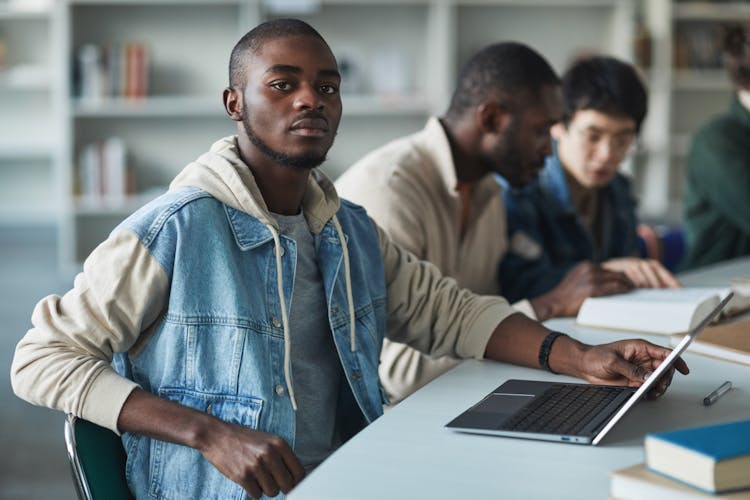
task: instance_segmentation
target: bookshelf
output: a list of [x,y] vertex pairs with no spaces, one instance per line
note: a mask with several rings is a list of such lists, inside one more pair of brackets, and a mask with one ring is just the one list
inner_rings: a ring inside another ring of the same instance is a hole
[[[239,37],[260,21],[276,17],[298,17],[311,23],[329,41],[344,74],[342,93],[344,112],[337,139],[323,168],[334,178],[368,151],[392,139],[421,129],[429,116],[445,112],[459,68],[473,52],[490,42],[513,39],[528,43],[544,54],[558,71],[562,71],[576,54],[597,51],[632,60],[632,40],[639,0],[51,0],[44,12],[21,12],[4,7],[0,0],[0,36],[11,39],[1,27],[8,21],[33,27],[35,48],[25,42],[23,55],[35,66],[49,71],[50,79],[28,79],[20,91],[10,72],[0,72],[0,102],[19,100],[17,93],[33,96],[37,119],[30,120],[26,129],[0,118],[0,127],[17,128],[13,141],[0,142],[0,177],[14,180],[5,165],[10,157],[23,159],[16,170],[28,171],[16,187],[26,186],[36,201],[14,205],[14,213],[31,213],[29,206],[45,207],[46,218],[60,225],[60,267],[66,274],[78,271],[85,256],[126,216],[165,189],[171,179],[189,162],[205,151],[215,139],[235,132],[234,123],[226,118],[221,103],[230,50]],[[81,94],[79,65],[82,45],[97,46],[103,62],[110,46],[121,47],[135,43],[147,48],[147,90],[136,100],[110,92],[94,97]],[[81,152],[114,136],[124,144],[134,187],[120,197],[95,197],[81,195]],[[52,127],[42,143],[30,140],[24,130],[37,130],[42,125]],[[55,120],[42,119],[56,100]],[[12,116],[25,119],[29,113],[19,106]],[[35,169],[25,168],[28,163],[46,165]],[[38,104],[40,94],[51,104]]]
[[26,2],[11,1],[4,3],[0,2],[0,111],[0,204],[0,224],[7,226],[56,226],[60,212],[61,194],[57,188],[58,177],[61,170],[61,114],[60,73],[63,67],[52,57],[54,44],[60,35],[59,7],[51,1],[33,1]]
[[[246,27],[255,24],[248,1],[195,0],[67,0],[65,4],[69,44],[62,53],[73,75],[66,93],[69,138],[68,142],[65,195],[67,202],[60,261],[65,272],[76,272],[84,258],[121,220],[166,189],[170,181],[184,166],[206,150],[214,140],[234,132],[233,122],[225,118],[220,95],[225,85],[229,52]],[[90,171],[110,168],[123,179],[112,192],[90,193]],[[124,153],[113,164],[100,160],[90,163],[85,151],[101,151],[112,137],[124,147]],[[98,62],[84,71],[83,46],[92,48]],[[85,71],[94,71],[95,78],[103,78],[92,87],[86,83]],[[133,47],[141,51],[137,56]]]

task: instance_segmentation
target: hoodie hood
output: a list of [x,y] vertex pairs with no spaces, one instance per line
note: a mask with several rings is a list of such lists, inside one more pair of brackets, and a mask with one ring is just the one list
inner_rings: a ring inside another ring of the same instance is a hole
[[[229,136],[215,142],[208,152],[186,166],[170,184],[170,189],[188,186],[201,188],[223,203],[257,218],[266,225],[278,229],[276,221],[271,215],[250,169],[241,159],[236,136]],[[306,191],[302,201],[303,213],[312,232],[318,234],[339,209],[340,202],[332,182],[321,170],[313,169],[310,174]]]

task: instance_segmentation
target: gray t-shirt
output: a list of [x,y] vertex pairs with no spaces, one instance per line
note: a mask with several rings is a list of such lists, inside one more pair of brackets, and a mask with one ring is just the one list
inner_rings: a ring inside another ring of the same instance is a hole
[[293,216],[273,215],[280,227],[280,233],[296,241],[297,251],[295,278],[291,303],[288,307],[290,328],[292,377],[298,409],[296,413],[296,429],[294,450],[308,474],[341,444],[339,425],[336,419],[338,397],[343,374],[330,329],[327,313],[327,306],[322,278],[316,259],[313,236],[302,213]]

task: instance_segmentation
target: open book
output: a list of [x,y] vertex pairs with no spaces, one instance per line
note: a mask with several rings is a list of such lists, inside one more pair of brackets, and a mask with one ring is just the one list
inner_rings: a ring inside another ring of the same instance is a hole
[[[750,365],[750,320],[746,320],[709,327],[689,346],[688,351],[743,364]],[[684,335],[680,334],[673,334],[670,340],[671,346],[676,346],[682,339]]]
[[[677,289],[638,289],[624,294],[589,298],[584,301],[577,316],[577,323],[588,326],[663,334],[683,333],[690,330],[730,292],[730,288],[704,287],[690,287]],[[726,308],[736,312],[750,306],[750,297],[736,294]]]

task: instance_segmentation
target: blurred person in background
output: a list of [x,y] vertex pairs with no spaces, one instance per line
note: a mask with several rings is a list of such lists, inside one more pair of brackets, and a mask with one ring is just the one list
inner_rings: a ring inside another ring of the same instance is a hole
[[516,188],[504,178],[500,181],[511,186],[505,198],[508,221],[509,250],[500,268],[500,279],[506,297],[510,300],[541,295],[558,285],[566,274],[582,262],[594,262],[609,270],[625,274],[635,287],[679,287],[679,282],[658,260],[640,258],[635,207],[629,180],[619,171],[632,148],[647,111],[647,91],[633,66],[612,57],[592,56],[579,59],[564,73],[562,81],[563,103],[562,120],[552,127],[553,150],[537,180],[524,187]]
[[683,268],[693,268],[750,254],[750,23],[727,25],[723,32],[722,45],[727,72],[735,88],[728,111],[705,124],[693,137],[688,157],[684,209],[686,236],[688,251]]

